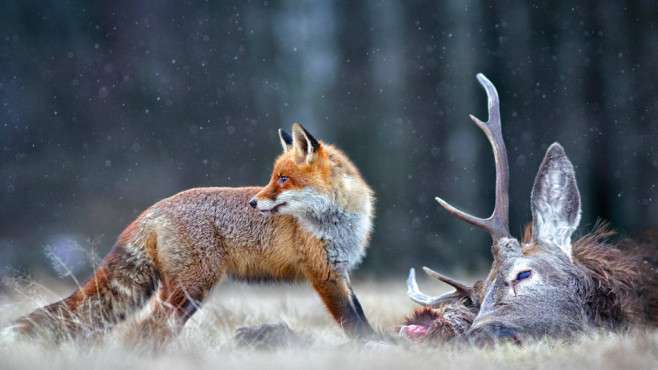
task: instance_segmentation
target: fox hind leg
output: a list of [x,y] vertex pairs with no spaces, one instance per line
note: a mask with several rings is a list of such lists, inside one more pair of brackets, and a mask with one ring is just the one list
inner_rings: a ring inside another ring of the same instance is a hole
[[197,311],[211,288],[192,285],[185,285],[173,280],[165,278],[161,283],[159,291],[156,297],[152,300],[150,311],[146,317],[139,321],[131,330],[128,338],[131,343],[145,343],[154,345],[155,348],[163,345],[176,336],[182,329],[191,316]]

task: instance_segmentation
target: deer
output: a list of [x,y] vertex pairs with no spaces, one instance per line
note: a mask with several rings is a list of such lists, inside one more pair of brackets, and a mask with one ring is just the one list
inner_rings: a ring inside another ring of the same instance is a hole
[[477,74],[477,79],[486,92],[488,105],[488,121],[484,122],[470,114],[471,119],[485,134],[493,150],[495,165],[495,197],[494,210],[488,218],[480,218],[460,210],[439,197],[435,198],[439,205],[455,217],[489,233],[491,240],[492,265],[486,277],[470,286],[424,266],[429,276],[453,287],[454,291],[435,296],[426,295],[418,288],[413,267],[407,281],[407,294],[411,300],[421,305],[401,325],[399,334],[415,341],[424,342],[461,340],[482,345],[504,342],[522,344],[529,340],[548,337],[567,338],[589,329],[617,330],[658,325],[658,245],[656,235],[637,240],[625,239],[616,243],[610,240],[615,233],[604,223],[597,223],[592,232],[572,241],[581,219],[581,201],[574,168],[563,147],[557,142],[549,146],[539,167],[530,196],[532,222],[527,226],[520,241],[509,232],[509,167],[505,143],[502,135],[499,96],[494,84],[482,74]]

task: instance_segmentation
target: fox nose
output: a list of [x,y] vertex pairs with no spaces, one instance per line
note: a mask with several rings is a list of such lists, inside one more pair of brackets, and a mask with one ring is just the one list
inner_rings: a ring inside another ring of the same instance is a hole
[[252,198],[249,203],[250,206],[255,209],[257,207],[258,201],[254,198]]

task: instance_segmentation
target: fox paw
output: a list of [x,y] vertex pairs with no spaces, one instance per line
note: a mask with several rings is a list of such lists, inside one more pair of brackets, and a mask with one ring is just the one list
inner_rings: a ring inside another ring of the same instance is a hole
[[270,349],[293,345],[302,345],[308,343],[307,339],[291,330],[286,323],[281,322],[274,324],[265,324],[256,326],[242,327],[238,328],[234,338],[239,346],[248,346],[260,349]]

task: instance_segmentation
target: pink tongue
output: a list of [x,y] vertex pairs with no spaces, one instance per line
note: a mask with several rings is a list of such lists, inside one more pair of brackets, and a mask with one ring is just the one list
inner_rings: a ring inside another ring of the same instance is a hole
[[428,332],[428,328],[424,326],[418,325],[407,325],[400,328],[400,335],[416,341],[421,339],[425,337]]

